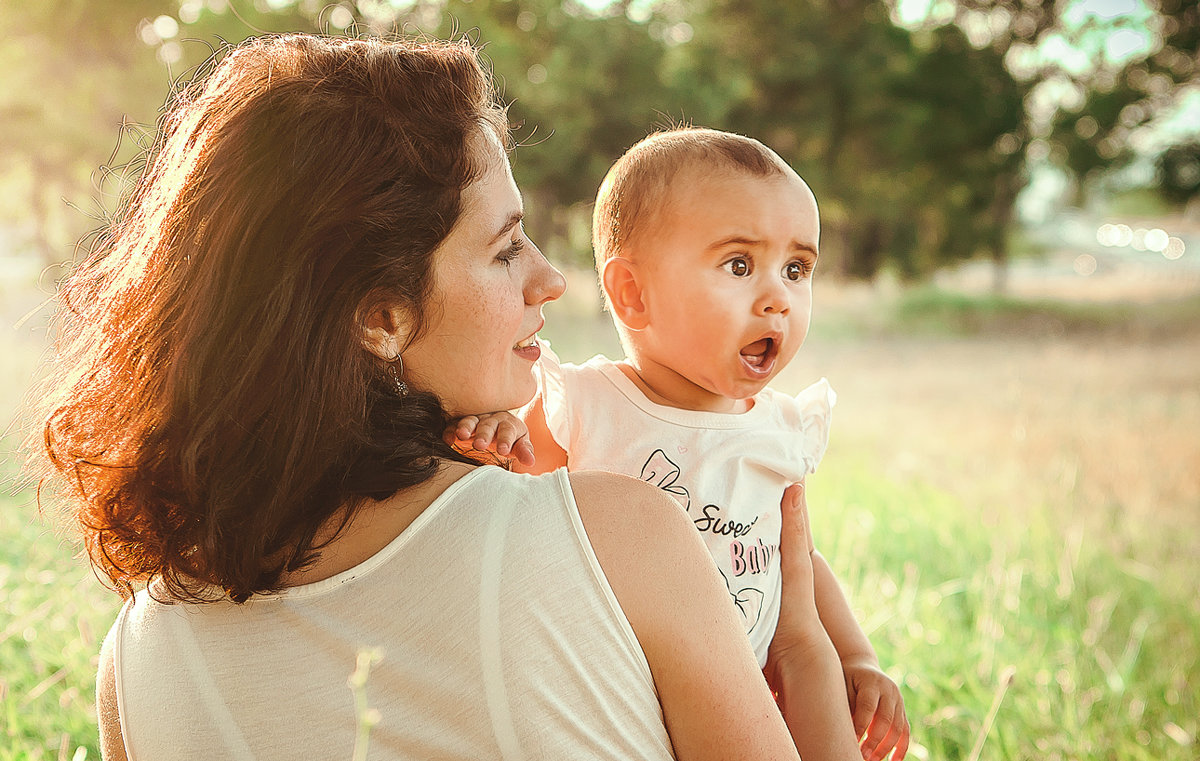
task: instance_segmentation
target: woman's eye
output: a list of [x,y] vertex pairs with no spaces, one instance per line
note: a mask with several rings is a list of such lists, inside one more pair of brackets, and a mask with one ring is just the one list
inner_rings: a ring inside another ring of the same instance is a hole
[[740,257],[731,260],[725,264],[728,269],[735,277],[746,277],[750,272],[750,263],[745,259]]
[[504,249],[498,256],[497,259],[506,266],[510,265],[519,255],[524,248],[525,244],[523,239],[518,239],[510,242],[509,246]]

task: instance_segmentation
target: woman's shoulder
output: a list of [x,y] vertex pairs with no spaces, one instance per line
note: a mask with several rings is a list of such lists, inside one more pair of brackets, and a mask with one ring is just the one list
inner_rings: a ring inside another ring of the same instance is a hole
[[596,470],[582,470],[569,473],[568,478],[581,516],[586,523],[592,521],[601,524],[609,522],[619,523],[632,521],[641,526],[670,530],[678,526],[694,531],[678,503],[663,491],[644,481],[625,475]]
[[711,570],[711,559],[698,532],[679,503],[664,492],[648,483],[631,477],[600,471],[577,471],[569,474],[570,483],[581,520],[594,553],[635,630],[655,621],[674,593],[671,581],[691,578]]

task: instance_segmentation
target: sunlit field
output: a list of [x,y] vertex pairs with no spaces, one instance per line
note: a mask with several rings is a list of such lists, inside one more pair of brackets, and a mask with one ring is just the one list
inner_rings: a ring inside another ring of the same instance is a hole
[[[839,393],[831,448],[808,491],[817,543],[842,579],[886,669],[901,682],[914,731],[916,759],[1196,759],[1200,712],[1200,604],[1195,583],[1200,544],[1200,302],[1193,297],[1152,304],[1090,304],[954,295],[943,292],[840,288],[818,283],[812,336],[776,385],[793,391],[824,375]],[[74,545],[40,521],[30,493],[5,491],[0,500],[0,759],[98,758],[92,692],[95,653],[118,604],[74,557]],[[586,274],[571,282],[576,298],[550,307],[546,333],[567,360],[618,350],[611,329],[589,296]],[[0,334],[4,366],[1,413],[9,420],[41,348],[7,326]],[[5,477],[13,475],[16,462],[6,458]]]

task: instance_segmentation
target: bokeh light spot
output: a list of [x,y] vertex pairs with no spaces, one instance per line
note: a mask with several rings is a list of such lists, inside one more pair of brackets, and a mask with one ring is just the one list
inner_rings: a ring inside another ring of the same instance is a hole
[[1124,223],[1115,225],[1115,235],[1113,245],[1119,247],[1129,246],[1133,239],[1133,229]]
[[1104,45],[1104,54],[1108,61],[1115,64],[1120,64],[1136,56],[1144,54],[1150,50],[1151,40],[1146,30],[1126,29],[1115,30],[1106,39]]
[[161,15],[156,18],[153,23],[153,28],[156,35],[162,40],[169,40],[174,38],[179,32],[179,25],[174,17],[167,15]]
[[1162,252],[1163,256],[1169,260],[1178,260],[1184,255],[1186,246],[1180,238],[1171,236],[1168,240]]
[[1161,252],[1165,251],[1169,238],[1165,230],[1159,228],[1155,228],[1148,231],[1145,236],[1145,245],[1148,251]]
[[1082,276],[1089,276],[1095,274],[1097,267],[1097,260],[1091,254],[1081,254],[1074,259],[1073,267],[1076,273]]
[[529,11],[521,11],[516,18],[516,26],[522,31],[528,32],[532,31],[536,28],[538,21],[537,15]]
[[151,22],[147,20],[143,20],[138,27],[138,34],[142,42],[148,46],[156,46],[161,42],[161,38],[157,35]]
[[533,84],[541,84],[547,81],[548,77],[548,70],[543,64],[534,64],[527,69],[526,76],[529,82]]
[[156,54],[159,61],[169,65],[177,63],[183,58],[183,51],[182,47],[178,41],[171,40],[160,46]]
[[354,20],[353,14],[350,10],[343,6],[338,6],[330,10],[329,17],[329,21],[330,25],[338,29],[344,30],[352,24]]
[[185,24],[191,24],[198,21],[204,8],[204,3],[200,0],[186,0],[181,3],[178,15],[179,20]]

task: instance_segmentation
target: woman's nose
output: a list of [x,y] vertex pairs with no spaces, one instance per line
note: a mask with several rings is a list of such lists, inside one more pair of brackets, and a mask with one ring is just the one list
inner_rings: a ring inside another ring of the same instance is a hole
[[535,268],[526,287],[526,302],[531,305],[540,304],[557,299],[562,296],[566,288],[565,277],[544,256],[535,244],[534,247],[537,252],[535,258]]

